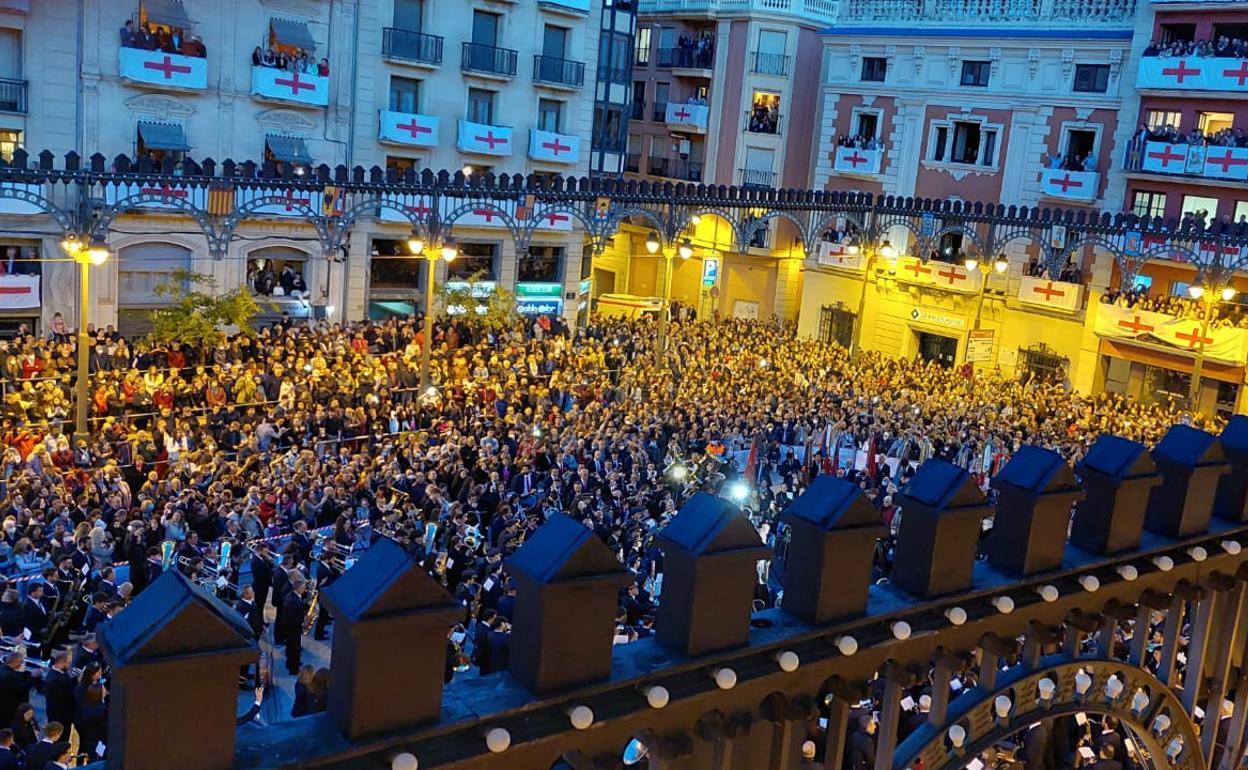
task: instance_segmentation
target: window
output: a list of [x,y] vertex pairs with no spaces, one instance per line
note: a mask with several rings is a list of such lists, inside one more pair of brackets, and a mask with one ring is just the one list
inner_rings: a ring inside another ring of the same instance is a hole
[[557,133],[561,130],[561,121],[563,102],[547,99],[539,99],[537,126],[539,130]]
[[1235,223],[1248,222],[1248,201],[1241,201],[1236,201],[1236,205],[1233,220]]
[[493,167],[491,166],[480,164],[468,164],[463,167],[463,173],[467,176],[474,176],[472,175],[482,176],[491,173]]
[[1185,216],[1189,214],[1211,223],[1217,216],[1218,198],[1195,195],[1183,195],[1180,215]]
[[389,110],[393,112],[410,113],[419,113],[419,81],[407,78],[392,76],[390,82]]
[[1158,110],[1150,110],[1145,110],[1145,122],[1148,128],[1155,130],[1168,126],[1179,128],[1181,121],[1182,115],[1180,111]]
[[854,136],[863,139],[872,139],[878,137],[879,119],[879,113],[874,111],[864,111],[854,110],[855,130]]
[[13,153],[17,148],[22,146],[22,132],[16,130],[4,129],[0,131],[0,157],[7,161],[11,160]]
[[883,57],[864,57],[862,61],[861,76],[861,80],[865,82],[884,82],[886,78],[887,68],[887,59]]
[[252,292],[261,296],[282,297],[292,297],[302,300],[306,298],[308,292],[305,271],[307,260],[306,253],[287,247],[270,247],[253,251],[249,256],[247,263],[247,284]]
[[461,243],[459,249],[459,256],[447,266],[447,279],[458,279],[462,280],[475,276],[479,276],[481,280],[496,280],[495,269],[495,260],[498,244],[470,243]]
[[1229,130],[1233,127],[1234,117],[1234,113],[1216,112],[1206,112],[1202,111],[1197,113],[1197,124],[1200,131],[1207,135],[1211,135],[1216,134],[1224,130]]
[[[1072,128],[1066,130],[1063,159],[1067,168],[1083,168],[1083,160],[1092,154],[1094,161],[1097,139],[1097,132],[1093,130]],[[1085,170],[1095,170],[1093,167]]]
[[786,54],[787,46],[787,35],[784,31],[760,30],[758,37],[758,47],[755,58],[755,66],[754,71],[763,74],[782,76],[787,75],[788,58]]
[[962,67],[961,79],[960,84],[963,86],[986,87],[989,85],[990,72],[990,62],[986,61],[964,61]]
[[997,139],[999,127],[975,121],[956,121],[934,123],[930,139],[929,161],[946,162],[993,167],[997,166]]
[[542,55],[550,58],[563,59],[566,54],[569,29],[548,24],[544,26]]
[[632,98],[634,103],[645,103],[646,84],[645,81],[633,81],[633,94]]
[[471,42],[478,45],[493,46],[497,45],[499,21],[500,15],[479,10],[473,10],[473,20]]
[[1175,42],[1192,42],[1195,40],[1196,28],[1196,24],[1162,24],[1160,28],[1160,41],[1163,45]]
[[1107,93],[1110,69],[1109,65],[1095,64],[1076,64],[1072,90],[1076,92],[1099,93]]
[[652,42],[651,38],[652,34],[651,28],[646,27],[637,29],[635,45],[635,64],[645,66],[650,63]]
[[779,94],[765,91],[754,91],[752,97],[752,106],[750,115],[747,122],[747,130],[754,133],[775,134],[779,132],[781,98]]
[[23,76],[22,59],[22,39],[20,30],[12,29],[0,29],[0,78],[20,80]]
[[420,32],[422,29],[424,0],[394,0],[393,28],[416,32]]
[[[665,82],[655,83],[655,96],[656,114],[659,109],[664,109],[669,100],[670,92],[670,83]],[[663,119],[661,115],[658,119]]]
[[532,282],[557,283],[561,281],[561,271],[564,254],[564,248],[555,246],[530,246],[527,257],[523,257],[518,261],[517,274],[517,282]]
[[418,173],[420,169],[419,162],[417,158],[401,156],[386,155],[386,169],[394,168],[400,175],[404,175],[409,171]]
[[406,291],[415,291],[423,284],[420,280],[425,260],[413,256],[407,248],[406,241],[400,240],[376,238],[373,242],[369,270],[369,290],[384,289]]
[[1166,201],[1166,193],[1141,190],[1136,190],[1133,197],[1132,211],[1136,216],[1147,217],[1161,217],[1165,215]]
[[7,275],[41,275],[40,247],[37,242],[27,242],[7,241],[0,244],[0,271]]
[[470,88],[468,94],[468,122],[489,125],[493,125],[493,112],[495,92],[489,90]]
[[950,154],[950,161],[957,163],[965,163],[972,164],[977,163],[980,156],[981,134],[980,124],[976,123],[956,122],[954,125],[953,142]]
[[630,59],[632,38],[628,35],[617,32],[604,32],[600,38],[599,57],[600,68],[604,70],[599,79],[619,83],[627,83],[632,73],[632,63]]

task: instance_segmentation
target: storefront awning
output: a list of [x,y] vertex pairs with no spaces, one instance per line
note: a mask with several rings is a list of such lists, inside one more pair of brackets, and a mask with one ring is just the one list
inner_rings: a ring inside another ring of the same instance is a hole
[[275,42],[281,45],[304,50],[310,52],[316,50],[316,44],[306,23],[301,21],[279,18],[273,18],[270,23],[270,30]]
[[294,163],[311,164],[312,160],[306,146],[305,140],[298,137],[275,135],[267,135],[266,140],[267,150],[274,160]]
[[142,9],[148,22],[155,24],[178,28],[187,29],[193,25],[183,5],[182,0],[143,0]]
[[183,126],[178,124],[141,121],[138,124],[138,130],[144,146],[147,150],[176,151],[186,151],[190,149]]

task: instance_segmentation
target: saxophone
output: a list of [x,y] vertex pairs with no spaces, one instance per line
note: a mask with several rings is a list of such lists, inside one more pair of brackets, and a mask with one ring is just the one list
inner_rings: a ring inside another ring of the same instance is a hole
[[314,578],[311,582],[310,599],[307,610],[304,617],[302,627],[302,634],[306,635],[311,632],[315,623],[319,610],[319,591],[318,582]]

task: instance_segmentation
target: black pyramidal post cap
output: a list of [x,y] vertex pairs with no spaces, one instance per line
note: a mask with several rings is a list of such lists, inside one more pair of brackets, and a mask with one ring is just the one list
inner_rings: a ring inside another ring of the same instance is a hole
[[238,698],[237,677],[239,668],[257,659],[258,650],[251,628],[239,614],[175,570],[168,570],[137,596],[126,611],[101,625],[99,632],[102,650],[111,671],[106,765],[110,769],[171,767],[212,770],[233,766]]
[[619,604],[619,590],[635,580],[591,529],[559,512],[538,528],[508,560],[509,572],[517,586],[513,628],[510,641],[510,672],[533,693],[546,693],[604,680],[610,677],[615,615]]
[[991,508],[972,476],[965,470],[944,460],[932,459],[924,462],[900,495],[901,519],[891,580],[894,585],[916,596],[929,597],[969,588],[972,581],[972,570],[983,518],[991,513]]
[[1056,452],[1036,446],[1023,446],[990,483],[999,493],[993,527],[988,544],[988,560],[999,569],[1019,575],[1029,575],[1059,567],[1063,559],[1067,528],[1073,504],[1085,495],[1068,463]]
[[748,642],[749,623],[758,575],[755,566],[758,561],[769,557],[773,551],[762,543],[759,533],[738,508],[727,501],[700,491],[690,498],[666,527],[658,533],[657,540],[663,552],[664,572],[657,622],[656,637],[660,643],[684,655],[698,655],[742,646]]
[[1162,476],[1162,483],[1151,490],[1145,523],[1147,530],[1169,537],[1180,537],[1207,531],[1210,522],[1218,479],[1229,466],[1215,434],[1186,425],[1172,426],[1152,451],[1152,458]]
[[341,732],[351,740],[436,719],[440,716],[448,628],[464,618],[465,612],[397,543],[382,537],[349,569],[319,594],[334,619],[332,662],[333,675],[329,684],[328,713]]
[[1085,498],[1077,507],[1072,525],[1070,543],[1082,549],[1104,555],[1137,548],[1140,543],[1150,490],[1162,482],[1154,461],[1142,444],[1118,436],[1100,435],[1076,467],[1076,472],[1084,486]]
[[1229,467],[1218,480],[1214,506],[1214,515],[1221,519],[1238,523],[1248,522],[1248,415],[1233,415],[1219,437],[1223,453],[1229,461]]
[[784,609],[809,624],[823,624],[860,615],[866,612],[876,541],[887,532],[878,511],[866,498],[856,484],[831,475],[820,475],[782,514],[781,521],[792,528],[785,569]]

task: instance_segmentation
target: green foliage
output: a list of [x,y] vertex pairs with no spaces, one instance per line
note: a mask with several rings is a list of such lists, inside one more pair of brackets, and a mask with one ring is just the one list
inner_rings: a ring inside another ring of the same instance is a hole
[[215,280],[210,276],[185,270],[176,270],[154,288],[156,295],[171,299],[171,303],[150,313],[153,328],[148,338],[156,344],[169,344],[175,342],[196,347],[205,347],[215,345],[225,338],[227,332],[253,333],[251,322],[261,309],[244,286],[224,294],[217,292]]
[[465,278],[442,283],[438,288],[435,305],[439,316],[455,315],[462,323],[496,332],[514,328],[520,318],[516,296],[513,292],[497,284],[490,288],[483,285],[483,273],[479,272]]

